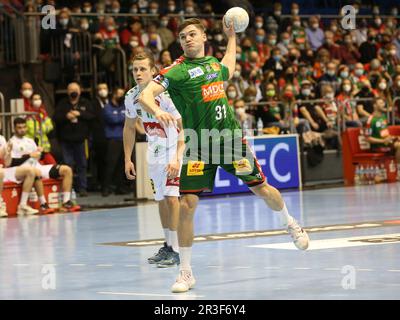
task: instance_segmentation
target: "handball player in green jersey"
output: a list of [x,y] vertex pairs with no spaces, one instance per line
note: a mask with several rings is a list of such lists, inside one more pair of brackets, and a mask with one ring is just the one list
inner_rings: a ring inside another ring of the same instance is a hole
[[[172,292],[186,292],[196,284],[191,268],[191,258],[193,238],[193,218],[199,199],[199,194],[204,191],[211,191],[214,186],[214,180],[218,166],[242,180],[252,192],[264,200],[268,207],[281,217],[283,224],[291,236],[297,248],[304,250],[308,248],[309,239],[307,234],[289,213],[279,191],[267,183],[256,158],[251,152],[241,132],[239,123],[235,119],[233,108],[229,106],[224,89],[223,83],[231,78],[235,70],[236,58],[236,35],[231,24],[228,28],[223,20],[224,32],[228,40],[226,53],[221,62],[214,57],[205,56],[204,45],[207,39],[204,26],[198,18],[186,19],[179,27],[178,34],[184,54],[171,65],[161,70],[159,75],[145,88],[139,96],[139,103],[160,122],[166,127],[175,125],[175,119],[168,113],[161,110],[155,101],[155,97],[167,90],[171,98],[182,117],[186,146],[191,152],[189,156],[186,151],[181,173],[180,188],[181,197],[180,218],[178,230],[179,247],[181,263],[179,275],[171,288]],[[230,140],[235,147],[228,148]],[[211,149],[213,150],[211,156],[206,153]],[[228,156],[235,154],[233,159]],[[237,157],[239,153],[243,158]],[[215,137],[215,132],[220,133]]]

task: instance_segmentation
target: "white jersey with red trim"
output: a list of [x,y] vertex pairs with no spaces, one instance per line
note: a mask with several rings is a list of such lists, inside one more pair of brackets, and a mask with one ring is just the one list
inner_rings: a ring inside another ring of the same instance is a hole
[[[12,150],[11,152],[12,158],[16,158],[18,159],[23,157],[23,155],[29,154],[36,151],[38,147],[33,139],[26,137],[24,137],[20,138],[14,135],[10,140],[12,144]],[[34,166],[38,165],[38,160],[33,158],[29,158],[22,164],[28,164]]]
[[[149,156],[153,158],[161,157],[165,156],[168,151],[176,151],[179,131],[175,126],[172,126],[165,128],[158,122],[154,116],[145,111],[143,107],[139,104],[138,99],[140,92],[139,86],[135,86],[126,93],[125,98],[126,117],[133,119],[139,117],[142,121],[148,140],[148,144]],[[167,93],[165,91],[155,98],[157,105],[164,111],[172,114],[174,118],[178,120],[181,116]]]

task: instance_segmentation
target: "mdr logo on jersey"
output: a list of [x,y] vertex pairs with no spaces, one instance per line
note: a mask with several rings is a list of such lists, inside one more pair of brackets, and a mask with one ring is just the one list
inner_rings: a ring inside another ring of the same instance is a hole
[[[279,136],[247,138],[248,142],[258,159],[258,161],[269,184],[279,189],[300,188],[301,184],[299,150],[298,139],[298,135],[285,135]],[[224,171],[219,167],[215,179],[215,186],[212,194],[220,194],[231,193],[248,192],[247,186],[240,180]]]

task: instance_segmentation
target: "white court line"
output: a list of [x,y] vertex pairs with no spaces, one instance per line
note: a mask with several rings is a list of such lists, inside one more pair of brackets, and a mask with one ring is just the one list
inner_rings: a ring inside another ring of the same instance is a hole
[[296,270],[309,270],[312,268],[304,267],[296,267],[292,269]]
[[114,265],[110,264],[97,264],[96,267],[111,267]]
[[355,269],[358,271],[375,271],[372,269]]
[[232,269],[249,269],[252,267],[250,266],[237,266]]
[[325,268],[322,270],[331,271],[339,271],[342,269],[336,268]]
[[125,267],[138,267],[138,265],[125,265]]
[[68,264],[71,266],[86,266],[86,264]]
[[282,269],[279,267],[264,267],[264,269],[268,269],[273,270]]
[[400,270],[394,270],[396,269],[392,270],[388,270],[386,271],[393,272],[400,272]]
[[121,295],[130,296],[140,296],[159,297],[178,297],[197,298],[202,298],[205,296],[199,295],[188,295],[174,294],[176,295],[168,294],[158,294],[144,293],[124,292],[96,292],[99,294]]
[[215,265],[209,265],[205,267],[209,268],[220,268],[223,266]]
[[27,267],[30,265],[28,264],[13,264],[13,266],[18,267]]

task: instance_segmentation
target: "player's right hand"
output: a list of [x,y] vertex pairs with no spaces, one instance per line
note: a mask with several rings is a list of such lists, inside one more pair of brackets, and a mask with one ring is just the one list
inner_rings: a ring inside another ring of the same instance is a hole
[[136,173],[134,165],[131,161],[126,161],[125,164],[125,172],[126,176],[129,180],[133,180],[136,179]]
[[170,113],[160,110],[155,114],[155,118],[165,127],[174,126],[176,127],[176,120]]

